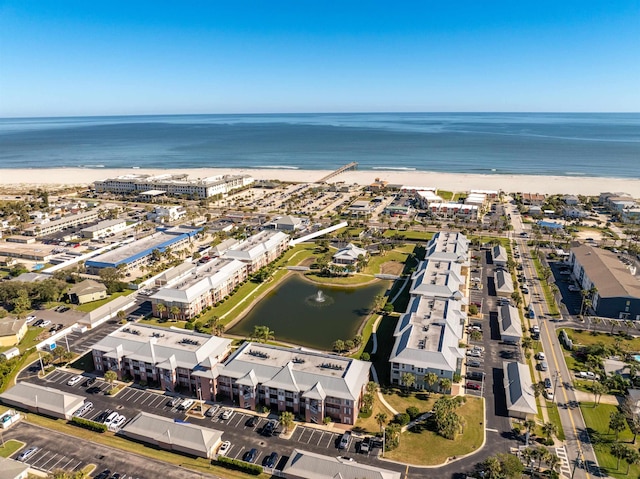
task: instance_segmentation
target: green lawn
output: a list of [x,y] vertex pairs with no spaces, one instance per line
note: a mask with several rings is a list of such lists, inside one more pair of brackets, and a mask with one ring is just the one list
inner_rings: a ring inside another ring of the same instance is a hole
[[[595,407],[591,401],[586,403],[581,403],[580,406],[591,440],[593,444],[599,465],[604,473],[617,478],[624,478],[639,477],[640,473],[640,466],[636,465],[632,466],[628,475],[625,475],[627,464],[621,461],[620,469],[616,471],[617,459],[610,454],[610,446],[615,440],[615,434],[609,431],[608,425],[611,413],[617,410],[617,407],[613,405],[601,404]],[[632,445],[633,435],[627,425],[624,431],[619,434],[618,441],[626,444],[637,451],[637,445]]]
[[93,357],[91,352],[87,352],[87,353],[79,357],[74,361],[70,363],[70,367],[81,370],[87,372],[93,372],[94,368]]
[[412,391],[407,394],[403,390],[395,388],[389,388],[383,392],[383,395],[388,404],[393,408],[400,413],[406,412],[406,409],[410,407],[416,407],[422,413],[430,411],[433,407],[433,405],[438,398],[443,395],[436,393],[418,392]]
[[371,257],[364,272],[374,275],[375,274],[380,274],[382,265],[388,262],[405,263],[408,257],[415,247],[412,244],[404,247],[387,252],[384,256],[380,255],[374,256]]
[[551,291],[549,284],[543,279],[542,270],[543,268],[541,263],[537,256],[532,255],[533,260],[536,271],[543,289],[545,300],[549,308],[550,314],[554,317],[558,317],[560,314],[554,297]]
[[427,232],[408,230],[404,230],[388,229],[384,231],[383,236],[386,238],[392,238],[397,235],[404,239],[409,240],[418,241],[422,241],[426,242],[432,238],[434,234],[433,232]]
[[344,276],[322,276],[314,272],[308,272],[304,274],[305,278],[318,283],[331,285],[356,286],[366,284],[376,279],[373,275],[363,274],[355,274]]
[[0,456],[6,458],[13,454],[25,445],[26,443],[11,439],[6,441],[2,444],[0,444]]
[[116,299],[117,297],[124,296],[131,294],[135,291],[132,290],[125,290],[125,291],[113,293],[108,297],[104,299],[80,305],[72,306],[75,310],[87,313],[93,311],[98,308]]
[[453,440],[445,439],[425,427],[418,427],[401,434],[399,447],[393,451],[385,452],[385,458],[406,463],[421,465],[435,465],[444,463],[450,457],[468,454],[476,450],[482,445],[484,437],[484,410],[483,399],[467,397],[465,403],[457,409],[457,413],[463,417],[465,422],[462,432]]
[[545,400],[545,404],[550,423],[556,424],[557,432],[556,436],[559,440],[564,441],[565,439],[564,431],[562,425],[559,414],[558,408],[556,404]]

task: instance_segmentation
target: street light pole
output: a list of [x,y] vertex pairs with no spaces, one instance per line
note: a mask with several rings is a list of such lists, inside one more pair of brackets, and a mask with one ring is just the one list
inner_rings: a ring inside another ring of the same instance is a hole
[[574,462],[574,465],[571,476],[571,479],[573,479],[577,468],[578,466],[582,467],[584,463],[582,458],[581,457],[577,457]]
[[552,403],[556,403],[556,393],[558,382],[560,375],[559,371],[555,371],[555,379],[553,395],[553,399]]

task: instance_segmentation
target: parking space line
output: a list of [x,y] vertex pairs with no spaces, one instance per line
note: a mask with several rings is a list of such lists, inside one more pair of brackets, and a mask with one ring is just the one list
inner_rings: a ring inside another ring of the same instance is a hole
[[312,430],[312,432],[308,440],[307,439],[307,444],[309,444],[309,443],[313,437],[313,435],[314,435],[316,431],[314,430]]
[[43,454],[41,456],[38,454],[36,454],[36,458],[32,459],[32,461],[28,463],[33,466],[34,466],[47,456],[50,452],[50,451],[45,450],[41,450]]
[[296,441],[299,442],[300,442],[300,440],[305,431],[306,428],[302,427],[304,428],[301,428],[301,432]]
[[334,435],[335,434],[331,433],[329,440],[326,447],[329,448],[332,442],[334,442]]
[[[63,461],[68,458],[65,456],[61,456],[59,460],[49,468],[49,470],[53,470],[57,468],[59,463]],[[72,461],[74,459],[69,459],[65,464],[64,466],[61,466],[61,469],[65,469],[66,465]]]
[[141,405],[144,405],[146,401],[150,400],[148,399],[153,399],[155,395],[154,395],[150,393],[146,393],[145,398],[142,400]]
[[41,469],[45,469],[46,465],[50,463],[50,462],[54,459],[59,455],[57,453],[53,453],[55,454],[46,461],[39,466]]
[[[164,396],[158,396],[153,402],[148,405],[154,408],[160,406],[158,405],[162,404],[165,399]],[[157,399],[157,404],[156,402]]]
[[76,469],[82,464],[82,461],[78,461],[76,465],[72,468],[68,470],[72,472]]
[[119,399],[121,399],[126,400],[128,396],[129,395],[131,390],[129,388],[125,388],[125,390],[118,395]]
[[240,413],[234,413],[234,415],[238,417],[238,421],[233,425],[233,427],[237,427],[240,423],[242,421],[243,415]]
[[321,434],[316,445],[318,445],[319,446],[324,436],[327,432],[325,431],[321,431]]

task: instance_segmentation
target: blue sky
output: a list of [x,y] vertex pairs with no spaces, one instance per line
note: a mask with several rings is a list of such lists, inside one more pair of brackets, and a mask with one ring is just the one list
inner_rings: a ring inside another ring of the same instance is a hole
[[130,1],[0,0],[0,113],[1,117],[178,113],[345,112],[362,111],[640,111],[640,0],[522,1],[308,1]]

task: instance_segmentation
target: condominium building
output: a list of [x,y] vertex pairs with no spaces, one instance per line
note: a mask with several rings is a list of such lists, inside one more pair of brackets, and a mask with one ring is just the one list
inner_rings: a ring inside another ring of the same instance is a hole
[[[149,298],[151,302],[154,316],[161,317],[171,316],[183,320],[188,320],[196,316],[206,308],[214,305],[232,292],[234,288],[248,278],[247,265],[238,260],[218,258],[203,265],[194,266],[189,263],[190,268],[180,268],[180,275],[177,283],[161,288]],[[177,306],[179,313],[171,313]]]
[[96,192],[109,192],[122,194],[131,193],[142,193],[149,190],[164,191],[169,195],[180,196],[189,196],[197,198],[206,198],[218,195],[224,195],[236,189],[250,185],[255,181],[250,175],[221,175],[200,179],[189,179],[187,174],[165,174],[159,175],[131,174],[94,182]]
[[32,225],[24,229],[24,235],[28,236],[41,237],[56,233],[65,229],[76,226],[93,222],[99,219],[99,209],[92,209],[92,210],[76,214],[63,217],[57,220]]
[[[306,422],[321,423],[325,417],[331,417],[334,421],[349,424],[355,424],[369,377],[370,363],[346,357],[290,348],[286,348],[258,343],[246,342],[222,364],[217,367],[217,389],[221,395],[231,399],[240,407],[255,410],[261,405],[280,411],[290,411],[304,418]],[[201,374],[202,391],[211,390],[206,385],[206,374]],[[209,384],[213,383],[214,379],[208,379]]]
[[410,292],[411,297],[407,310],[401,317],[394,332],[395,341],[390,358],[392,384],[401,384],[405,373],[414,374],[414,386],[421,389],[429,387],[424,380],[427,374],[434,373],[441,378],[453,379],[454,375],[460,373],[465,351],[457,346],[463,336],[466,313],[465,284],[469,269],[469,242],[465,236],[459,233],[448,233],[438,232],[427,245],[425,258],[413,274]]
[[273,261],[288,248],[290,237],[282,231],[264,230],[239,243],[232,246],[221,255],[228,259],[235,259],[246,264],[248,269],[248,273],[251,274]]
[[621,319],[640,320],[640,282],[637,275],[638,272],[633,261],[618,257],[615,253],[604,249],[583,244],[571,249],[569,261],[572,266],[572,272],[579,284],[581,289],[587,291],[595,291],[590,297],[591,309],[598,316]]
[[112,220],[108,220],[102,221],[92,226],[82,229],[81,234],[83,238],[97,239],[106,237],[124,230],[127,226],[126,220],[122,219],[114,219]]
[[92,346],[94,366],[97,371],[115,370],[119,379],[129,377],[137,381],[142,381],[164,390],[174,391],[178,388],[196,393],[198,384],[193,373],[196,369],[201,371],[210,370],[230,353],[231,340],[184,330],[177,330],[137,324],[129,324],[122,327],[100,340]]

